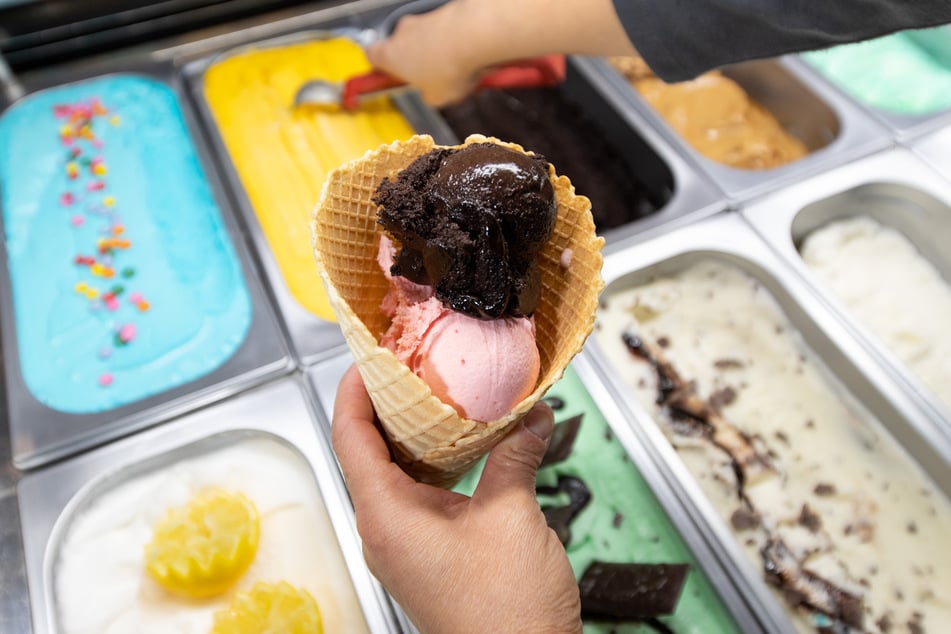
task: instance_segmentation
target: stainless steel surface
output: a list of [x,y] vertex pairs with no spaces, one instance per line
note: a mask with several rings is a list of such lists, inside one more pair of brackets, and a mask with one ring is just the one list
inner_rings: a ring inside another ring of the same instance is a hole
[[951,123],[948,126],[916,140],[908,145],[914,152],[927,162],[945,178],[951,181]]
[[364,563],[349,501],[326,436],[313,420],[313,408],[296,374],[291,378],[284,378],[214,406],[194,412],[175,421],[43,470],[26,475],[18,487],[29,589],[33,607],[33,627],[38,634],[53,630],[51,583],[53,557],[58,547],[57,536],[62,536],[66,523],[90,501],[90,496],[125,478],[159,467],[183,455],[194,455],[201,446],[216,446],[228,438],[271,437],[287,443],[300,452],[312,468],[371,632],[397,632],[395,618],[381,586],[371,576]]
[[803,75],[788,58],[748,62],[725,68],[723,73],[738,82],[751,97],[772,112],[783,126],[806,144],[812,153],[800,160],[768,170],[747,170],[734,168],[709,159],[698,152],[668,125],[661,115],[644,100],[630,84],[603,59],[592,60],[592,64],[614,91],[653,126],[698,169],[709,177],[726,196],[735,202],[745,200],[823,170],[888,146],[892,141],[886,129],[849,100],[845,99],[825,83]]
[[22,634],[31,632],[31,616],[30,603],[26,585],[26,574],[22,542],[21,528],[16,495],[11,489],[0,493],[0,632],[7,634]]
[[46,74],[43,83],[30,86],[33,90],[113,73],[129,73],[151,77],[167,83],[180,99],[183,118],[192,137],[196,151],[239,262],[251,304],[252,321],[244,341],[235,353],[217,369],[189,383],[117,408],[93,414],[70,414],[48,408],[33,397],[24,382],[20,371],[15,319],[12,303],[12,285],[7,268],[5,240],[0,240],[0,324],[14,465],[21,469],[30,469],[155,424],[195,407],[212,402],[273,377],[290,372],[293,365],[273,309],[260,281],[256,269],[215,169],[202,132],[185,102],[182,85],[172,66],[143,60],[126,60],[109,64],[107,68],[91,66],[83,73]]
[[896,148],[850,164],[772,194],[742,209],[741,213],[749,222],[805,281],[810,288],[869,352],[871,356],[917,403],[920,409],[944,435],[951,439],[951,413],[938,400],[879,339],[853,317],[845,305],[831,294],[808,268],[799,255],[798,247],[809,233],[836,219],[866,215],[903,233],[939,271],[946,280],[951,280],[951,252],[947,249],[951,238],[951,183],[941,178],[907,149]]
[[0,56],[0,97],[3,97],[0,101],[0,108],[10,104],[18,100],[24,96],[25,91],[9,67],[1,53]]
[[[658,275],[673,274],[700,259],[715,258],[737,266],[756,277],[774,297],[807,344],[854,397],[858,399],[915,458],[946,494],[951,494],[951,442],[937,434],[931,422],[922,416],[910,397],[892,381],[892,377],[881,369],[838,319],[831,314],[797,275],[757,236],[738,214],[730,213],[711,218],[651,240],[643,240],[612,251],[605,259],[606,297],[614,290],[639,285]],[[792,625],[720,516],[703,493],[660,428],[599,350],[597,342],[591,338],[586,346],[595,372],[591,382],[601,381],[625,414],[631,430],[649,453],[658,469],[670,480],[686,510],[727,566],[730,576],[753,605],[761,608],[760,615],[768,632],[792,632]]]
[[788,63],[797,73],[818,85],[823,84],[836,94],[840,100],[846,100],[854,104],[860,110],[878,121],[886,127],[889,135],[900,141],[908,141],[948,124],[951,123],[951,109],[923,115],[904,115],[865,105],[852,97],[835,83],[811,66],[799,56],[790,56]]
[[[742,631],[751,633],[769,631],[769,623],[761,620],[757,610],[749,604],[731,578],[718,553],[701,535],[701,528],[689,517],[677,496],[678,483],[671,483],[653,463],[640,440],[631,428],[613,396],[605,387],[586,354],[582,352],[571,364],[629,456],[634,466],[645,479],[674,526],[679,530],[681,536]],[[326,360],[306,370],[305,376],[318,404],[319,418],[329,433],[331,427],[336,390],[341,378],[352,363],[352,357],[348,352]],[[410,625],[404,614],[404,626]]]

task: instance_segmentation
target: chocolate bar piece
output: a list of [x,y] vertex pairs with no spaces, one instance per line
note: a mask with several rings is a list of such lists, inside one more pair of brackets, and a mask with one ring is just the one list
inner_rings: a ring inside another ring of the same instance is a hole
[[674,613],[689,570],[689,564],[645,564],[637,563],[625,564],[599,562],[595,561],[586,569],[579,583],[581,599],[582,615],[586,620],[617,621],[641,620]]

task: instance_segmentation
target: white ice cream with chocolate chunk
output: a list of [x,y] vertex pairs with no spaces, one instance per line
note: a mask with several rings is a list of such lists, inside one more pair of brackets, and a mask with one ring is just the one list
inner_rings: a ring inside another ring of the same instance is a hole
[[947,407],[951,410],[951,338],[948,333],[951,322],[951,285],[902,233],[867,216],[860,216],[830,223],[806,237],[801,249],[802,259],[825,286],[842,302],[853,317],[882,341]]
[[[785,565],[784,591],[776,591],[800,630],[809,631],[835,620],[860,619],[868,632],[907,631],[917,624],[926,632],[951,632],[951,503],[873,415],[866,411],[810,350],[766,288],[741,269],[712,258],[695,264],[676,275],[656,279],[638,287],[605,292],[595,331],[598,346],[664,430],[685,463],[755,565],[762,572],[766,558]],[[831,618],[820,610],[797,608],[793,590],[808,591],[815,602],[833,605]]]
[[[284,581],[307,590],[317,602],[326,632],[367,632],[367,627],[321,495],[310,467],[300,454],[275,440],[264,437],[242,440],[201,454],[174,460],[171,464],[122,481],[76,507],[78,513],[65,528],[58,559],[52,567],[56,631],[68,634],[90,634],[151,633],[204,634],[210,631],[214,612],[229,606],[234,592],[249,590],[258,580],[273,583]],[[154,526],[169,508],[186,504],[195,494],[212,486],[240,492],[253,501],[260,515],[260,541],[254,562],[231,590],[206,600],[183,600],[167,592],[147,574],[144,561],[145,545],[151,540]]]

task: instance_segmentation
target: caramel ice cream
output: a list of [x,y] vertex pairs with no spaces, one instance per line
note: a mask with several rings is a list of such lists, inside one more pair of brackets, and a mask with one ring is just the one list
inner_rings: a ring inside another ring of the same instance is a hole
[[803,143],[784,129],[775,117],[760,104],[751,99],[740,85],[718,71],[711,71],[689,81],[669,84],[656,77],[640,57],[612,57],[607,60],[668,123],[693,148],[708,158],[735,168],[760,170],[774,168],[804,157],[809,151]]

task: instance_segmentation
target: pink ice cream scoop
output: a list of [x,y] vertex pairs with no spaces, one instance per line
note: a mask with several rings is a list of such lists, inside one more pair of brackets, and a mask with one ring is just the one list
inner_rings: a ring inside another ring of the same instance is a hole
[[534,389],[540,370],[540,358],[535,339],[534,318],[512,317],[481,319],[447,308],[434,294],[433,288],[390,274],[396,247],[385,234],[381,239],[378,261],[392,287],[381,305],[381,311],[393,321],[380,343],[394,352],[398,358],[429,385],[434,395],[453,407],[464,417],[484,422],[493,421],[507,414]]

